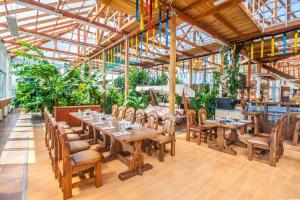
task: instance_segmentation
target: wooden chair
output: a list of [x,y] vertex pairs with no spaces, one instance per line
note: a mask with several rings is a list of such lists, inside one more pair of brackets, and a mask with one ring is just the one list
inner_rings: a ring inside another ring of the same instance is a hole
[[146,114],[144,110],[143,109],[139,109],[136,111],[135,118],[135,122],[143,126],[145,123],[145,118]]
[[263,159],[263,157],[256,157],[261,161],[266,161],[270,164],[268,165],[275,167],[278,160],[281,156],[281,152],[283,152],[280,148],[280,141],[281,135],[283,131],[281,130],[282,128],[284,117],[282,117],[276,121],[272,130],[270,138],[255,136],[254,136],[247,138],[248,148],[248,160],[253,160],[254,152],[256,150],[265,150],[269,152],[269,155],[267,159]]
[[120,106],[119,108],[118,106],[118,111],[117,118],[120,119],[124,119],[125,114],[126,110],[126,107],[124,106]]
[[68,137],[74,133],[66,133],[64,128],[63,126],[56,123],[55,118],[52,118],[51,121],[51,132],[50,130],[51,136],[51,149],[50,154],[52,167],[55,174],[55,178],[58,178],[58,164],[60,159],[61,161],[61,157],[60,153],[61,153],[59,141],[59,137],[58,126],[61,126],[63,130],[70,145],[70,149],[71,153],[75,153],[89,149],[91,145],[90,145],[88,141],[84,140],[72,140],[68,139],[71,137]]
[[133,107],[129,107],[131,108],[128,108],[125,114],[125,120],[130,121],[128,122],[133,122],[135,117],[135,109]]
[[163,117],[163,133],[154,138],[148,139],[151,141],[149,145],[150,145],[150,151],[152,151],[153,147],[153,146],[158,145],[159,147],[159,161],[161,161],[161,163],[164,159],[165,148],[166,144],[171,144],[171,156],[175,156],[175,128],[176,118],[174,115],[170,114],[165,114]]
[[112,106],[112,115],[113,117],[117,117],[118,115],[118,104],[117,106],[116,104]]
[[197,128],[196,115],[196,111],[191,109],[190,109],[186,111],[187,119],[187,129],[186,140],[189,141],[190,141],[190,135],[191,131],[192,133],[196,133],[198,130],[197,131],[198,126]]
[[299,138],[300,134],[300,120],[297,120],[295,127],[294,133],[293,136],[293,140],[292,144],[296,146],[298,143]]
[[200,109],[198,112],[199,127],[204,134],[200,134],[198,138],[198,143],[200,142],[201,144],[201,136],[203,139],[204,137],[204,142],[207,142],[207,136],[211,142],[213,136],[214,137],[216,138],[217,134],[217,126],[213,125],[209,125],[205,124],[205,122],[207,119],[207,113],[205,109]]
[[[87,150],[72,154],[70,150],[70,145],[68,141],[65,133],[63,133],[63,128],[59,125],[58,129],[61,133],[59,136],[60,142],[62,149],[62,166],[60,166],[60,175],[62,178],[62,185],[63,195],[64,199],[71,198],[72,196],[72,188],[77,187],[83,184],[87,184],[93,182],[97,188],[101,186],[102,180],[101,182],[102,176],[102,163],[101,165],[102,156],[100,153],[94,150]],[[73,183],[72,181],[72,177],[80,174],[80,181]],[[89,172],[89,177],[87,177],[82,173]]]
[[147,116],[147,122],[146,127],[149,128],[157,130],[158,127],[159,117],[156,111],[152,111],[148,113]]

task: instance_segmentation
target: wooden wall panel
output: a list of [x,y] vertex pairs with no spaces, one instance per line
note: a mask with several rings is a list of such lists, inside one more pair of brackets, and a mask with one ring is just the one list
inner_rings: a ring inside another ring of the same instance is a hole
[[85,109],[90,109],[94,111],[100,112],[101,110],[101,109],[100,105],[90,105],[86,106],[68,106],[58,107],[54,107],[54,116],[56,121],[65,121],[71,126],[77,126],[81,125],[80,121],[69,115],[70,112],[76,112],[80,109],[82,111],[87,110]]

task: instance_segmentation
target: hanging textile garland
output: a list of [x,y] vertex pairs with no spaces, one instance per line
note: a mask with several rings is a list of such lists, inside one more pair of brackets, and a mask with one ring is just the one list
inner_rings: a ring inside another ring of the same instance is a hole
[[146,3],[145,12],[148,17],[149,14],[149,0],[146,0]]
[[140,35],[140,57],[142,55],[143,47],[143,32],[141,32]]
[[168,31],[169,27],[168,19],[169,17],[169,11],[167,8],[166,15],[166,33],[165,31],[166,39],[166,45],[168,48],[169,38],[169,29]]
[[116,50],[116,62],[119,63],[119,58],[118,53],[119,49],[119,45],[117,45]]
[[136,36],[135,40],[136,38],[135,42],[136,52],[135,53],[137,58],[138,56],[138,35],[136,35]]
[[158,4],[159,4],[158,0],[155,0],[154,7],[156,10],[158,8]]
[[275,51],[275,40],[274,36],[272,36],[271,41],[271,55],[273,58]]
[[136,22],[140,21],[139,20],[139,0],[136,0]]
[[262,37],[261,42],[261,58],[265,57],[264,56],[264,41]]
[[286,33],[284,33],[283,38],[283,55],[286,56],[287,40],[286,39]]
[[159,36],[161,40],[161,37],[162,33],[161,35],[162,29],[162,8],[160,3],[159,8]]
[[143,14],[141,14],[140,24],[139,28],[141,32],[142,31],[144,30],[144,19]]
[[153,27],[152,16],[152,0],[150,0],[150,32],[151,32]]
[[133,36],[130,41],[130,45],[131,47],[130,46],[131,50],[131,58],[133,55]]
[[147,30],[146,32],[146,55],[148,55],[149,48],[148,44],[149,40],[148,36],[149,38],[149,34]]
[[254,54],[254,45],[252,41],[250,49],[250,57],[252,61]]
[[144,8],[143,10],[144,6],[144,2],[145,1],[141,0],[140,5],[140,10],[139,8],[140,12],[140,31],[143,31],[144,29]]
[[297,53],[298,53],[298,31],[296,31],[294,35],[294,52]]

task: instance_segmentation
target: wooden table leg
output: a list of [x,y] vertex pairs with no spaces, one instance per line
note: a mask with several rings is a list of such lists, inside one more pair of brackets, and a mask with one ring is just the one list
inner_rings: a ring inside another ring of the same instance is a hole
[[135,141],[134,146],[134,151],[132,155],[129,163],[128,170],[119,174],[119,179],[123,181],[128,179],[138,174],[142,176],[143,172],[147,171],[153,168],[153,167],[150,163],[144,164],[144,158],[142,152],[142,141],[140,140],[137,141]]
[[231,155],[236,155],[236,151],[229,147],[228,148],[227,141],[225,138],[225,128],[220,126],[219,125],[217,132],[217,136],[216,143],[209,144],[209,148],[211,148],[215,150],[221,151],[225,153],[227,153]]
[[120,142],[116,140],[111,138],[110,152],[108,156],[104,157],[103,161],[104,163],[107,162],[117,159],[117,155],[120,153],[122,148],[121,149],[121,145]]
[[256,115],[254,117],[254,135],[260,134],[259,133],[259,126],[258,128],[259,124],[259,117],[260,116]]

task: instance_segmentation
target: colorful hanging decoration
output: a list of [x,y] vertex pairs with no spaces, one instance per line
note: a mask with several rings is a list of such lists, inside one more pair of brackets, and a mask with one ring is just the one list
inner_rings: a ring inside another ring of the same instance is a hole
[[139,0],[136,0],[136,22],[139,22]]
[[[241,51],[241,60],[244,60],[245,56],[245,51],[244,46]],[[213,58],[213,60],[214,60],[214,59]]]
[[165,31],[166,39],[166,45],[168,48],[169,38],[169,24],[168,20],[169,16],[169,11],[167,8],[166,15],[166,33]]
[[254,45],[252,41],[250,49],[250,55],[251,61],[253,59],[254,55]]
[[131,47],[130,46],[131,52],[131,58],[133,55],[133,36],[130,40],[130,45]]
[[140,31],[143,31],[144,29],[144,2],[145,1],[141,0],[140,5],[140,10],[139,8],[140,12]]
[[275,53],[275,40],[274,36],[272,36],[271,41],[271,56],[273,57]]
[[146,0],[146,3],[145,12],[148,17],[149,14],[149,0]]
[[160,3],[159,8],[159,36],[161,40],[161,36],[162,34],[161,35],[162,31],[162,8]]
[[140,35],[140,57],[142,55],[143,47],[143,32],[141,32]]
[[286,39],[286,33],[284,33],[283,36],[283,55],[286,56],[287,40]]
[[119,58],[118,53],[119,49],[119,45],[117,45],[116,50],[116,62],[119,63]]
[[136,52],[136,57],[138,57],[138,36],[136,34],[136,36],[135,40],[136,38],[135,43],[136,51],[135,54]]
[[151,32],[153,27],[152,16],[152,0],[150,0],[150,32]]
[[148,45],[149,41],[149,34],[147,30],[146,33],[146,55],[148,55],[149,47],[149,43]]
[[156,10],[158,8],[158,4],[159,4],[158,0],[155,0],[154,7]]
[[261,58],[265,57],[264,56],[264,41],[262,37],[261,42]]
[[297,53],[298,53],[298,31],[295,31],[294,36],[294,52]]

